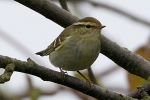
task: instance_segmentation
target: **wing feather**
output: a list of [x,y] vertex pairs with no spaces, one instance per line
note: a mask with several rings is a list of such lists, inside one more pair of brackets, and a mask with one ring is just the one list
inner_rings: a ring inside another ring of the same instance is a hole
[[65,42],[65,38],[66,40],[68,36],[69,38],[70,34],[69,27],[68,27],[54,40],[46,49],[36,53],[38,55],[42,56],[46,56],[50,54],[51,52],[55,51],[56,48],[60,48],[59,47],[63,42],[64,40]]

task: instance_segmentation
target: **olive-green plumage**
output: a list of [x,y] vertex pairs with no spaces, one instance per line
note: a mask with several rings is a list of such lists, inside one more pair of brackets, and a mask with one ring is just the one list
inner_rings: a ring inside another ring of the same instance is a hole
[[100,47],[100,37],[101,29],[105,26],[102,26],[100,22],[96,19],[91,17],[86,17],[71,25],[65,28],[64,30],[46,49],[40,52],[36,53],[37,54],[41,56],[45,56],[49,55],[50,62],[55,66],[61,68],[65,70],[72,71],[76,71],[85,69],[90,67],[94,62],[98,56],[101,48]]

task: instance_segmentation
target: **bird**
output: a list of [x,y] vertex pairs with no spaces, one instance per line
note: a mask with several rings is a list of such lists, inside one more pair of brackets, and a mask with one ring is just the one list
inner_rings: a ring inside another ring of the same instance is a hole
[[59,68],[63,70],[70,71],[77,71],[87,69],[92,65],[97,58],[101,50],[101,31],[105,26],[100,23],[96,18],[90,17],[86,17],[82,19],[81,19],[69,26],[65,28],[57,38],[45,49],[41,51],[36,53],[37,55],[44,56],[49,56],[49,59],[50,61],[54,66]]

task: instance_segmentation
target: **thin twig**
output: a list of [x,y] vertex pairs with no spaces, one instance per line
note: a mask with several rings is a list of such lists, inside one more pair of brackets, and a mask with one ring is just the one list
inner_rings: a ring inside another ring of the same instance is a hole
[[88,75],[90,79],[93,83],[98,85],[98,83],[95,76],[91,67],[89,68],[88,69]]

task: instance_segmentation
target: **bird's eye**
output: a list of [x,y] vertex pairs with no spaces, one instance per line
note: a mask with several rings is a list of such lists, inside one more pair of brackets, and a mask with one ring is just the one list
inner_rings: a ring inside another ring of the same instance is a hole
[[91,25],[86,25],[86,28],[91,28]]

